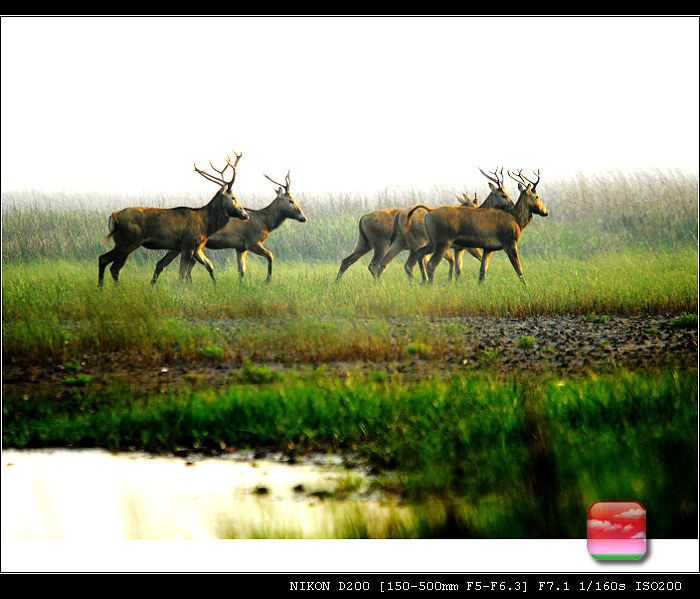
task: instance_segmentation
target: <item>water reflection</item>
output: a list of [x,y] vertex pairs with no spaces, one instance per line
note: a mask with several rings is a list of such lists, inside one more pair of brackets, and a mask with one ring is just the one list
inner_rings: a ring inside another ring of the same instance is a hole
[[5,450],[2,455],[2,536],[11,539],[200,539],[223,538],[332,538],[349,534],[339,531],[361,513],[363,522],[378,531],[384,518],[395,522],[401,508],[384,504],[369,496],[368,477],[333,464],[299,463],[291,464],[268,459],[251,459],[247,456],[199,459],[153,456],[141,453],[112,453],[100,450],[53,450],[31,451]]

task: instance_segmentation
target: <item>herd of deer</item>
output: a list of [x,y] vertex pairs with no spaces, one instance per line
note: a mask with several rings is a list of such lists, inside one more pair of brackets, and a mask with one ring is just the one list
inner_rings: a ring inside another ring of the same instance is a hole
[[[459,198],[460,204],[433,208],[420,204],[408,209],[386,209],[373,211],[361,217],[359,223],[359,239],[353,252],[342,261],[336,282],[354,262],[370,251],[375,251],[368,269],[377,279],[393,259],[403,250],[410,250],[404,268],[410,278],[418,263],[424,281],[432,282],[435,269],[444,258],[449,264],[449,279],[460,277],[464,250],[480,261],[479,283],[483,281],[493,251],[504,250],[520,279],[525,284],[517,250],[520,235],[534,214],[548,216],[536,190],[540,177],[538,171],[534,182],[524,176],[521,170],[514,175],[506,171],[517,182],[520,196],[514,203],[504,188],[503,168],[490,175],[479,169],[489,180],[490,194],[481,205],[465,194]],[[133,207],[113,212],[109,219],[109,237],[114,241],[114,248],[99,257],[98,285],[102,286],[106,267],[111,264],[110,271],[115,283],[129,255],[139,247],[166,251],[165,255],[158,261],[151,282],[155,283],[161,272],[180,254],[179,278],[190,280],[195,261],[203,264],[215,283],[213,265],[203,253],[203,248],[236,250],[239,275],[244,277],[247,251],[264,257],[268,263],[266,283],[271,280],[273,254],[262,245],[270,233],[289,218],[306,223],[306,218],[291,194],[289,172],[283,185],[263,175],[277,186],[276,197],[267,207],[257,210],[242,207],[232,192],[237,165],[242,155],[234,152],[235,162],[229,156],[222,170],[211,167],[219,175],[212,175],[194,166],[195,171],[221,187],[209,203],[200,208],[159,208]],[[230,167],[232,176],[227,180],[224,174]]]

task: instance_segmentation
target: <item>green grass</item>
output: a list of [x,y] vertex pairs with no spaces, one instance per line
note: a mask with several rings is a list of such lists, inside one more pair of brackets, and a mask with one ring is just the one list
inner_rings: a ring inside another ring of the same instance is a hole
[[[478,262],[465,255],[462,279],[448,284],[446,265],[439,265],[431,287],[408,281],[403,269],[404,253],[393,262],[378,282],[369,276],[366,255],[334,283],[340,261],[355,247],[358,217],[375,208],[452,203],[454,190],[352,196],[296,197],[309,222],[284,224],[265,244],[275,255],[272,283],[264,285],[265,262],[250,255],[247,278],[239,282],[233,251],[208,252],[218,274],[216,287],[202,267],[194,268],[192,285],[180,284],[172,267],[152,286],[149,281],[160,252],[138,249],[123,268],[119,286],[108,277],[103,288],[97,289],[97,256],[112,247],[104,242],[108,212],[130,205],[203,205],[209,198],[81,198],[68,194],[2,195],[3,360],[60,366],[65,372],[59,391],[3,392],[3,447],[81,446],[161,451],[181,447],[279,447],[297,451],[353,449],[378,475],[382,485],[410,501],[417,518],[409,528],[398,521],[390,536],[585,537],[585,510],[594,500],[635,499],[648,508],[650,537],[683,537],[697,530],[697,373],[696,369],[600,373],[565,377],[542,375],[505,380],[471,369],[412,382],[390,374],[380,365],[390,362],[437,359],[468,331],[460,324],[439,319],[462,316],[536,316],[574,314],[595,324],[618,314],[682,314],[673,326],[697,327],[698,215],[696,174],[645,172],[543,180],[537,189],[551,217],[535,217],[520,239],[519,252],[528,287],[522,286],[502,251],[494,254],[484,285],[477,284]],[[79,370],[83,357],[115,353],[133,363],[231,362],[243,365],[231,379],[212,389],[203,374],[187,373],[180,391],[162,391],[157,385],[135,388],[122,378],[102,386]],[[335,376],[323,366],[340,360],[368,363],[368,376]],[[372,525],[360,518],[344,536],[366,536]],[[499,360],[497,351],[483,350],[483,365]],[[522,336],[519,347],[534,350],[535,338]],[[285,375],[274,369],[270,362],[286,363]],[[270,200],[245,202],[260,207]]]
[[[567,379],[552,376],[504,381],[494,376],[480,375],[407,383],[394,379],[333,379],[321,374],[304,378],[290,373],[282,380],[245,384],[235,381],[218,391],[190,388],[165,394],[123,387],[99,394],[83,388],[71,388],[61,395],[5,396],[3,403],[3,445],[12,447],[95,446],[121,451],[136,447],[158,452],[182,447],[237,448],[275,446],[296,452],[352,450],[360,461],[379,473],[380,484],[425,511],[436,501],[453,534],[470,536],[553,537],[585,537],[585,508],[597,499],[636,499],[650,512],[649,537],[686,537],[695,533],[697,454],[697,400],[696,373],[668,370],[655,373],[619,371],[613,374]],[[446,521],[431,532],[436,536],[447,534]]]
[[[117,287],[109,280],[101,290],[96,287],[94,271],[78,263],[42,261],[3,268],[3,358],[16,357],[36,362],[79,361],[80,353],[122,351],[148,361],[176,358],[266,361],[266,355],[280,355],[279,347],[287,349],[287,361],[318,361],[392,359],[403,353],[430,356],[430,349],[441,349],[422,324],[427,318],[480,315],[501,316],[527,316],[553,314],[579,314],[586,320],[602,321],[617,313],[691,313],[682,323],[690,322],[697,311],[697,249],[659,250],[643,262],[631,251],[599,256],[584,260],[565,256],[552,263],[533,256],[527,263],[531,272],[528,288],[522,286],[504,255],[495,257],[484,285],[476,284],[477,261],[456,284],[440,281],[428,286],[410,283],[398,264],[377,283],[363,268],[350,271],[338,284],[334,284],[335,264],[280,264],[272,283],[266,285],[254,277],[265,269],[262,263],[250,268],[251,280],[238,281],[238,275],[230,270],[219,275],[219,284],[214,287],[203,268],[191,285],[180,284],[174,272],[150,286],[148,267],[132,265]],[[391,335],[383,317],[403,321],[406,325],[402,338]],[[442,330],[443,344],[454,338],[454,330]]]
[[526,335],[522,335],[518,345],[520,348],[528,350],[534,348],[535,341],[533,337]]
[[698,324],[698,314],[684,314],[671,321],[670,326],[677,328],[697,328]]

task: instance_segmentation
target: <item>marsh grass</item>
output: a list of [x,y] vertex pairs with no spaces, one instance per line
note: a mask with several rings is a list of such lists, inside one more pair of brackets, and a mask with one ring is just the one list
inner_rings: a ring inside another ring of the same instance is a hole
[[[577,175],[568,179],[543,179],[537,188],[550,216],[543,220],[537,216],[523,234],[520,248],[548,260],[563,255],[585,257],[632,248],[652,252],[659,246],[683,247],[698,246],[698,192],[697,173],[651,170],[635,172],[615,172]],[[97,257],[112,246],[104,240],[109,212],[130,206],[147,205],[158,207],[202,206],[211,198],[204,196],[194,198],[114,195],[107,196],[54,192],[3,192],[2,203],[3,262],[13,264],[30,262],[49,258],[53,260],[84,261],[95,271]],[[306,225],[288,221],[269,238],[266,244],[279,262],[337,263],[352,251],[358,236],[357,220],[366,212],[380,208],[409,207],[421,202],[433,206],[457,203],[454,196],[466,190],[480,189],[484,199],[488,191],[478,171],[476,181],[465,183],[465,189],[387,190],[373,194],[339,193],[310,196],[301,191],[294,195],[308,218]],[[128,273],[133,262],[148,264],[153,268],[161,253],[138,250],[123,269]],[[208,253],[215,266],[235,266],[235,252],[220,251]],[[270,199],[242,199],[244,205],[263,207]],[[514,200],[518,198],[515,183],[508,179],[505,185]]]
[[[95,446],[116,450],[171,451],[178,447],[238,448],[279,447],[300,455],[310,451],[353,451],[357,462],[375,470],[379,487],[399,495],[424,516],[420,535],[440,536],[585,537],[585,510],[594,500],[636,497],[655,516],[647,534],[656,538],[693,535],[697,478],[697,390],[695,373],[671,370],[654,373],[624,371],[569,380],[551,376],[504,381],[494,376],[478,375],[403,383],[393,379],[335,379],[322,376],[306,378],[289,374],[284,380],[247,384],[237,381],[222,389],[186,388],[165,395],[125,387],[97,394],[86,388],[70,388],[60,397],[37,395],[3,398],[3,444],[10,447]],[[540,517],[550,509],[551,517]]]
[[[213,285],[203,268],[194,268],[192,286],[180,283],[172,266],[154,286],[149,283],[159,252],[137,250],[122,271],[120,283],[97,288],[97,257],[112,245],[104,243],[108,212],[130,205],[203,205],[209,198],[83,198],[65,194],[39,194],[29,198],[2,194],[3,360],[60,365],[67,371],[62,393],[3,394],[3,447],[96,447],[169,451],[176,447],[278,447],[303,451],[352,449],[378,474],[382,487],[398,493],[415,508],[413,522],[394,521],[387,536],[585,537],[585,508],[600,497],[639,500],[654,516],[649,537],[685,537],[697,529],[697,371],[668,370],[506,381],[464,370],[459,378],[431,377],[411,384],[377,369],[369,377],[335,377],[322,368],[331,361],[379,362],[434,358],[470,334],[458,323],[433,326],[441,318],[457,316],[523,316],[557,314],[604,317],[616,314],[685,313],[678,326],[697,326],[698,218],[697,174],[650,172],[576,177],[566,181],[541,180],[540,195],[551,216],[533,219],[518,247],[528,287],[522,286],[502,251],[493,256],[485,284],[477,285],[478,263],[466,255],[462,279],[450,284],[442,264],[431,287],[407,280],[400,255],[377,282],[369,276],[367,255],[333,284],[340,262],[356,245],[358,217],[374,208],[453,203],[452,190],[313,198],[296,195],[310,221],[283,225],[265,244],[276,255],[272,283],[264,285],[265,263],[251,255],[247,277],[239,282],[233,251],[209,252],[220,283]],[[121,378],[98,390],[85,375],[65,365],[80,363],[84,356],[116,353],[143,364],[182,360],[235,361],[245,365],[235,381],[210,389],[202,376],[190,376],[178,392],[135,388]],[[278,374],[264,365],[271,360],[315,366],[311,375]],[[373,533],[365,516],[349,520],[342,536],[363,537]],[[495,361],[499,355],[485,348],[482,360]],[[261,536],[284,534],[263,529]]]
[[[3,355],[37,362],[76,361],[82,352],[125,352],[150,362],[174,358],[266,361],[270,355],[282,361],[383,360],[410,354],[429,357],[456,337],[454,329],[444,329],[437,339],[427,320],[437,317],[480,316],[525,316],[555,314],[580,314],[583,319],[604,319],[615,313],[690,313],[697,313],[697,252],[693,249],[660,249],[640,261],[639,255],[629,251],[583,259],[563,257],[551,263],[535,256],[527,260],[529,285],[523,288],[504,255],[495,257],[484,285],[476,284],[477,261],[456,284],[438,281],[429,287],[410,282],[400,268],[388,271],[378,283],[362,270],[351,271],[337,284],[333,283],[335,264],[280,264],[269,286],[254,278],[265,271],[262,263],[250,268],[251,280],[240,281],[233,271],[221,272],[216,287],[202,268],[192,285],[181,285],[174,272],[150,286],[148,267],[135,265],[118,285],[95,286],[94,274],[72,262],[22,264],[3,269]],[[405,326],[389,327],[385,319]]]

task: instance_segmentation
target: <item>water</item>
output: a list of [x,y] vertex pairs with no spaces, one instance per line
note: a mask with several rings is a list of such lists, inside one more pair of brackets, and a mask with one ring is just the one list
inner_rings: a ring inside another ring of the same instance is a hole
[[368,478],[357,471],[351,472],[327,459],[320,463],[287,463],[270,459],[247,459],[240,455],[218,458],[187,459],[136,453],[112,453],[101,450],[5,450],[2,455],[2,539],[64,539],[68,540],[266,538],[334,538],[339,524],[360,513],[377,525],[377,519],[394,518],[401,508],[387,504],[368,492]]
[[[593,565],[584,539],[552,540],[524,539],[483,539],[469,540],[411,539],[361,540],[333,539],[328,530],[360,511],[375,533],[381,532],[388,519],[406,517],[405,509],[363,494],[350,500],[322,499],[316,490],[334,490],[347,476],[347,471],[331,463],[288,464],[273,460],[258,460],[245,456],[191,460],[134,453],[114,454],[99,450],[55,450],[27,451],[7,450],[2,452],[2,572],[375,572],[542,572],[590,572]],[[698,560],[697,540],[654,539],[651,551],[632,568],[652,572],[696,571]],[[230,532],[273,531],[298,531],[298,536],[320,537],[326,540],[303,539],[258,541],[244,538],[225,542],[215,541]],[[595,567],[614,572],[608,563]],[[294,491],[301,484],[305,492]],[[151,542],[131,539],[159,539]]]

